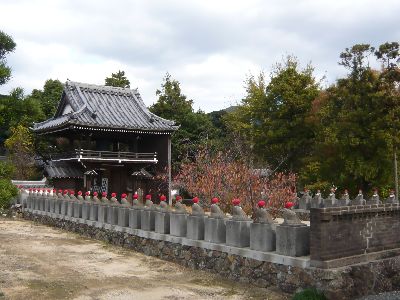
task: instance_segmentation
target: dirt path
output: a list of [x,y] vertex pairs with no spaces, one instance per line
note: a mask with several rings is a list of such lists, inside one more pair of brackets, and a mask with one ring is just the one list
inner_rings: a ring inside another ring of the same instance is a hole
[[41,225],[36,225],[28,221],[0,219],[0,299],[75,299],[79,300],[100,299],[274,299],[289,299],[285,295],[275,290],[258,289],[250,286],[227,281],[218,276],[206,272],[189,270],[180,266],[138,253],[80,237],[74,234]]

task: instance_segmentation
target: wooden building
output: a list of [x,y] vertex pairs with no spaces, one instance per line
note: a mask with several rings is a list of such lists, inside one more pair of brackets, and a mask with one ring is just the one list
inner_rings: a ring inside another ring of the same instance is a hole
[[125,193],[156,193],[152,186],[155,176],[161,174],[168,179],[170,191],[171,173],[171,134],[179,128],[171,121],[162,118],[151,113],[144,104],[138,91],[124,88],[93,85],[67,81],[64,86],[64,90],[54,117],[43,122],[34,124],[33,130],[36,135],[49,135],[54,142],[53,152],[43,158],[45,175],[51,180],[55,188],[67,188],[120,194]]

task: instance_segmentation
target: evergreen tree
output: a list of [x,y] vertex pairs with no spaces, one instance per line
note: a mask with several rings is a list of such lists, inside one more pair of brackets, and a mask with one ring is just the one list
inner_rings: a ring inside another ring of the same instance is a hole
[[125,75],[125,72],[123,71],[119,71],[116,73],[112,73],[111,77],[107,77],[105,80],[105,85],[108,86],[119,87],[126,88],[130,88],[130,82]]

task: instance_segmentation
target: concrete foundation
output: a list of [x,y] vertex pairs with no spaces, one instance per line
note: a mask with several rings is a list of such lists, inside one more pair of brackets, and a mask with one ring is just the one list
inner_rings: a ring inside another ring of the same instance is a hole
[[142,209],[132,208],[130,208],[129,211],[129,227],[133,229],[140,229],[141,227],[141,217]]
[[118,210],[118,226],[125,227],[129,227],[129,208],[121,207],[119,207]]
[[260,251],[268,252],[276,250],[276,225],[264,223],[252,223],[250,226],[250,249]]
[[159,233],[168,234],[170,231],[170,213],[168,212],[162,212],[158,211],[156,212],[155,213],[155,232]]
[[187,219],[188,215],[186,214],[182,214],[172,213],[170,219],[170,234],[175,236],[186,237],[187,233]]
[[143,209],[141,212],[141,229],[143,230],[150,231],[154,231],[155,229],[155,211],[153,210],[147,209]]
[[187,238],[195,240],[204,240],[204,233],[205,227],[204,222],[205,216],[200,216],[191,215],[187,216],[187,235],[186,233]]
[[226,219],[218,218],[214,218],[208,217],[204,219],[205,232],[204,230],[204,240],[208,242],[217,243],[225,243],[226,241]]
[[310,228],[305,225],[296,226],[290,225],[276,225],[276,252],[279,254],[289,256],[305,256],[309,254],[310,246]]
[[242,220],[244,221],[232,220],[227,220],[226,223],[226,244],[230,246],[239,247],[246,247],[250,246],[250,225],[253,221],[248,221]]

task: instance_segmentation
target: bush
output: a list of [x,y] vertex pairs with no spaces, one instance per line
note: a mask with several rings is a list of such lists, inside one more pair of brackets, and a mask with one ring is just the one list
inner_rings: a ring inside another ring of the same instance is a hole
[[0,161],[0,179],[8,179],[12,178],[13,174],[14,174],[15,170],[14,166],[10,163],[5,161]]
[[327,300],[326,296],[320,291],[317,291],[317,290],[313,288],[308,288],[310,289],[305,289],[302,291],[297,293],[293,296],[292,300]]
[[10,207],[11,203],[12,200],[18,195],[18,191],[16,187],[13,185],[9,179],[0,179],[0,209],[6,209]]

